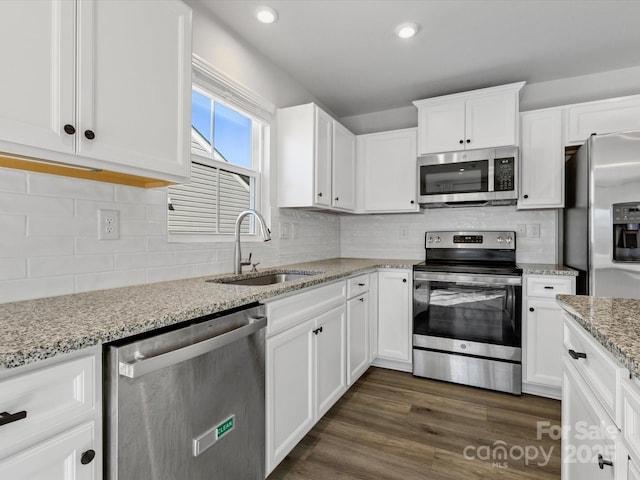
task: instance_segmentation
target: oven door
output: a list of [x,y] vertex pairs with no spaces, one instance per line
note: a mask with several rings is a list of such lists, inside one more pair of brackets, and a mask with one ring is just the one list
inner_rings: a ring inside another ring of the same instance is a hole
[[521,361],[521,310],[522,280],[520,276],[444,273],[414,272],[413,314],[413,345],[416,347],[469,355],[515,361]]

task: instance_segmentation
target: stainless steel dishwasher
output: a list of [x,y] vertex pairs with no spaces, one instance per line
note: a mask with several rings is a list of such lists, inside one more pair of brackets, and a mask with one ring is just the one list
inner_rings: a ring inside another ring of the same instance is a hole
[[127,339],[109,345],[105,350],[105,479],[114,480],[263,480],[265,476],[264,363],[264,329],[266,322],[263,305],[253,304],[248,307],[215,314],[195,320],[180,328]]

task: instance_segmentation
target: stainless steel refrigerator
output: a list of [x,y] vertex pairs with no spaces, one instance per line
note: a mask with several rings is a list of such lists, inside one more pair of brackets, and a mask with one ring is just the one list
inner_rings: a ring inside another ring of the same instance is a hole
[[565,164],[565,207],[563,213],[563,263],[579,271],[576,293],[603,297],[640,298],[640,130],[591,136]]

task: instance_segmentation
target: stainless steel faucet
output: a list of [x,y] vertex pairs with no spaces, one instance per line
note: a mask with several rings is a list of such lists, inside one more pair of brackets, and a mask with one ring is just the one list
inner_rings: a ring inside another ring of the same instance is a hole
[[235,229],[234,252],[234,274],[242,274],[242,265],[251,265],[251,253],[248,260],[242,260],[240,238],[240,228],[242,221],[246,216],[251,214],[254,215],[258,222],[262,238],[264,242],[271,240],[270,232],[266,225],[265,221],[261,215],[256,211],[252,209],[249,209],[241,212],[236,219]]

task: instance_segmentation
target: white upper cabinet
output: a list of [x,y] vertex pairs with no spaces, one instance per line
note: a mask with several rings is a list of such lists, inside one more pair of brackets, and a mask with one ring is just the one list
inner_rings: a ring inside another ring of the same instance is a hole
[[640,95],[616,98],[566,106],[565,145],[583,144],[591,134],[601,134],[640,129]]
[[311,207],[352,211],[355,207],[355,136],[314,104],[310,103],[278,110],[277,118],[278,194],[278,207]]
[[0,2],[0,17],[4,20],[0,29],[0,60],[12,73],[3,77],[0,90],[0,152],[40,158],[74,165],[149,177],[174,182],[188,180],[190,172],[191,78],[191,9],[178,0],[158,2],[151,8],[146,0],[119,2],[95,0],[78,1],[35,0]]
[[332,179],[333,190],[332,199],[332,206],[339,209],[354,210],[356,206],[356,190],[355,186],[356,174],[356,136],[342,125],[334,121],[333,128]]
[[358,198],[358,210],[366,213],[405,212],[416,212],[420,209],[417,200],[417,128],[411,128],[357,136]]
[[517,135],[519,100],[519,92],[525,82],[512,84],[422,100],[413,102],[418,109],[418,155],[451,151],[513,145],[517,145]]
[[520,186],[518,204],[518,209],[560,208],[564,207],[564,154],[562,142],[562,112],[560,108],[525,112],[521,114],[521,151]]

